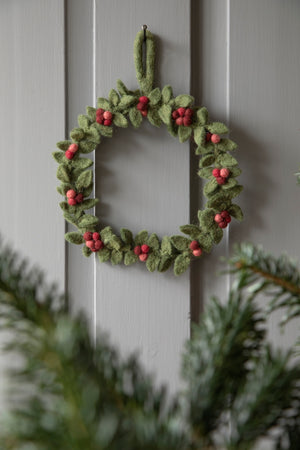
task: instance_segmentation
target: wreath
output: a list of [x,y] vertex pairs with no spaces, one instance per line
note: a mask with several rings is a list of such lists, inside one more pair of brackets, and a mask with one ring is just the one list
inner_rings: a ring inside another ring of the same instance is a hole
[[[61,183],[56,189],[65,198],[60,204],[65,219],[78,229],[65,234],[66,240],[73,244],[82,245],[83,254],[87,257],[96,252],[101,262],[110,260],[113,265],[123,262],[127,266],[140,261],[145,264],[149,271],[165,272],[174,264],[174,275],[180,275],[188,268],[191,260],[210,252],[214,244],[218,244],[223,236],[223,230],[230,222],[232,217],[240,221],[243,216],[241,208],[232,201],[242,190],[236,179],[241,172],[236,159],[230,153],[238,146],[231,140],[223,136],[228,134],[228,128],[221,122],[209,122],[207,108],[194,106],[194,97],[185,94],[174,97],[172,87],[168,85],[163,88],[153,88],[154,72],[155,48],[153,35],[145,28],[137,34],[134,44],[134,57],[137,79],[141,89],[130,91],[121,80],[117,80],[117,90],[111,89],[108,98],[98,98],[97,108],[87,106],[85,115],[78,115],[78,126],[70,132],[70,140],[57,142],[58,151],[53,152],[53,157],[58,163],[57,177]],[[119,235],[109,226],[102,227],[95,215],[86,212],[97,205],[98,198],[89,198],[93,190],[93,171],[89,169],[93,164],[93,160],[82,156],[95,150],[101,142],[102,138],[111,138],[115,127],[127,128],[130,122],[134,128],[138,129],[145,118],[156,127],[166,125],[168,132],[182,143],[192,137],[196,145],[195,153],[199,156],[199,176],[209,181],[204,185],[203,191],[208,201],[203,210],[198,211],[198,223],[182,225],[179,230],[187,236],[180,235],[166,236],[160,240],[157,234],[143,230],[134,235],[129,229],[121,228]],[[145,46],[146,55],[143,63],[143,46]]]

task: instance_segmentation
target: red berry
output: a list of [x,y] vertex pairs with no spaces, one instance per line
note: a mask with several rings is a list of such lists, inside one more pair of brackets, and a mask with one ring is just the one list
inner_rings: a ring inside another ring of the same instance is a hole
[[216,223],[220,223],[223,222],[223,218],[222,218],[221,214],[216,214],[214,219]]
[[141,253],[141,246],[137,246],[134,248],[134,252],[136,255],[140,255]]
[[172,117],[175,121],[179,116],[179,114],[177,110],[176,110],[172,112]]
[[74,143],[72,144],[68,147],[68,151],[70,151],[74,153],[76,153],[78,150],[78,145]]
[[230,170],[226,168],[222,168],[220,171],[220,176],[224,178],[228,178],[230,174]]
[[66,158],[70,160],[72,160],[74,156],[74,152],[73,152],[69,150],[68,149],[65,153]]
[[144,104],[140,102],[140,103],[137,104],[137,109],[140,111],[142,111],[146,109],[147,107],[148,106]]
[[183,125],[183,117],[179,117],[176,119],[176,123],[178,126]]
[[181,107],[177,109],[179,116],[184,117],[185,115],[186,108]]
[[217,134],[212,134],[211,138],[211,142],[215,144],[218,144],[220,141],[220,136]]
[[190,126],[192,124],[192,120],[191,117],[186,117],[186,115],[183,119],[183,125],[186,126]]
[[99,239],[95,241],[95,250],[99,250],[103,248],[104,247],[104,243],[100,240]]
[[206,135],[206,142],[210,142],[211,140],[212,134],[209,132],[207,132]]
[[231,222],[231,217],[229,216],[225,218],[225,220],[227,223],[227,224]]
[[149,98],[145,96],[141,96],[139,99],[139,103],[140,102],[144,104],[148,104],[149,102]]
[[92,233],[87,231],[87,232],[84,233],[83,237],[85,241],[90,241],[94,238],[92,238],[93,234]]
[[68,190],[66,194],[67,198],[72,198],[72,199],[76,197],[76,193],[73,189],[69,189],[71,190]]
[[148,256],[148,254],[144,253],[142,254],[140,254],[139,257],[140,261],[145,262],[147,260]]
[[75,206],[77,203],[75,199],[73,198],[69,198],[68,200],[68,204],[71,206]]
[[213,168],[212,175],[217,178],[218,177],[220,177],[220,169],[216,168],[214,170]]
[[141,247],[142,252],[145,253],[149,253],[150,247],[147,245],[145,244],[144,243]]
[[197,248],[199,249],[192,250],[194,251],[192,252],[195,257],[200,257],[202,255],[202,251],[201,248]]
[[222,177],[216,177],[216,180],[219,185],[222,185],[226,183],[226,179]]
[[94,232],[92,236],[93,240],[96,241],[100,239],[100,234],[98,232]]
[[99,107],[96,111],[96,116],[99,116],[100,114],[102,117],[105,111],[104,109],[100,108]]
[[198,241],[194,240],[190,243],[190,246],[189,246],[191,250],[195,250],[199,249],[199,245]]
[[148,113],[148,111],[146,110],[142,110],[141,113],[143,117],[146,117]]
[[112,122],[112,120],[110,119],[105,119],[103,123],[105,127],[106,126],[111,126]]
[[223,221],[218,224],[220,228],[226,228],[227,226],[227,222],[225,221]]
[[95,242],[93,240],[89,240],[87,241],[86,242],[86,246],[92,250],[95,249]]
[[222,218],[224,219],[228,217],[229,217],[229,213],[225,210],[226,211],[223,211],[220,213]]
[[113,116],[111,112],[109,111],[105,111],[103,114],[104,119],[111,120]]
[[104,120],[103,116],[97,116],[96,118],[96,122],[100,124],[103,124],[104,122]]
[[82,203],[83,199],[84,198],[82,193],[80,193],[76,195],[75,199],[77,203]]
[[193,110],[191,108],[187,108],[185,112],[185,117],[192,117],[193,113]]

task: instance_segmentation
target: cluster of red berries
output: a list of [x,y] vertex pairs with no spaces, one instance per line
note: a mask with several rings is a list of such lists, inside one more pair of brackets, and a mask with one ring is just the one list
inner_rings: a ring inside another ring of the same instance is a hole
[[140,98],[139,96],[139,101],[137,105],[137,108],[141,113],[143,117],[146,117],[148,113],[148,108],[149,98],[145,96],[141,96]]
[[225,184],[230,174],[230,170],[227,168],[217,169],[219,168],[214,168],[212,171],[212,175],[215,177],[218,184],[221,185]]
[[104,247],[104,243],[102,242],[100,238],[100,234],[97,232],[91,233],[93,232],[85,232],[83,236],[83,237],[86,242],[86,246],[93,252],[97,252]]
[[217,134],[213,134],[209,132],[207,132],[206,135],[206,141],[208,142],[212,142],[213,144],[217,144],[219,143],[221,139],[219,135]]
[[107,126],[111,126],[112,124],[113,114],[109,111],[105,110],[101,108],[98,108],[96,111],[96,122],[102,125]]
[[223,211],[220,213],[216,214],[214,219],[216,223],[217,223],[220,228],[226,228],[229,223],[231,222],[231,218],[228,212],[227,211]]
[[172,117],[175,121],[176,125],[181,126],[181,125],[186,126],[190,126],[192,123],[193,110],[191,108],[187,108],[181,107],[172,112]]
[[144,262],[147,260],[149,251],[150,251],[150,247],[148,245],[145,244],[141,245],[135,246],[134,251],[135,254],[139,257],[140,261]]
[[66,192],[66,196],[68,199],[68,204],[72,206],[74,206],[77,204],[82,203],[83,199],[84,198],[82,193],[77,193],[75,190],[71,189]]
[[70,160],[75,156],[75,154],[78,150],[78,145],[74,143],[70,145],[65,153],[66,158]]
[[199,244],[198,241],[194,240],[190,243],[190,249],[192,250],[192,254],[196,257],[200,257],[202,254],[202,249],[201,249]]

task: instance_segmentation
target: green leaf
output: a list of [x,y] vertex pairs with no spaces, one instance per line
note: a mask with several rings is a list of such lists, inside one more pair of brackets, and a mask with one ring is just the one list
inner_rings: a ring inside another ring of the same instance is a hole
[[159,272],[163,272],[167,271],[170,267],[173,261],[173,260],[171,257],[167,256],[163,256],[160,261],[158,265],[158,270]]
[[126,118],[122,113],[116,112],[113,117],[113,121],[114,125],[118,127],[127,128],[128,126],[128,122]]
[[214,151],[214,144],[210,143],[206,143],[203,145],[199,145],[196,150],[195,153],[197,155],[202,154],[204,155],[209,153],[213,153]]
[[106,248],[102,248],[98,253],[98,257],[100,262],[105,262],[109,260],[110,258],[111,252],[110,250]]
[[65,239],[69,242],[73,244],[77,244],[78,245],[84,243],[84,240],[82,234],[78,232],[69,232],[65,234]]
[[208,112],[206,108],[204,106],[197,111],[197,118],[199,122],[200,125],[206,125],[208,120]]
[[118,108],[120,110],[129,108],[132,105],[137,101],[136,97],[131,95],[123,95],[119,103]]
[[207,168],[203,168],[199,170],[198,174],[201,178],[206,179],[212,179],[213,175],[212,174],[212,168],[210,167],[205,167]]
[[150,123],[153,125],[157,127],[160,127],[162,124],[162,122],[158,112],[156,109],[149,109],[148,112],[147,117]]
[[237,185],[233,187],[227,190],[226,189],[226,193],[231,199],[239,195],[243,190],[243,186],[239,185]]
[[138,260],[137,254],[136,256],[133,251],[129,251],[125,253],[124,260],[124,264],[127,266],[131,265],[137,262]]
[[84,246],[82,248],[82,252],[85,257],[87,257],[91,256],[92,252],[88,247]]
[[110,104],[108,100],[104,98],[100,97],[99,99],[98,97],[97,104],[98,108],[101,108],[105,110],[110,110]]
[[180,275],[185,272],[188,268],[190,263],[190,256],[184,253],[176,257],[174,265],[174,273],[176,276]]
[[121,246],[122,248],[122,243],[120,239],[115,235],[113,235],[111,239],[109,241],[109,246],[116,250],[120,250]]
[[105,137],[107,137],[111,138],[113,134],[113,128],[110,126],[106,126],[96,123],[94,125],[95,127],[100,133],[102,135]]
[[76,188],[80,191],[85,188],[89,187],[90,185],[93,181],[93,171],[91,170],[86,170],[80,174],[76,182]]
[[86,199],[79,205],[81,209],[86,210],[93,208],[99,201],[96,197],[95,199]]
[[134,107],[129,109],[129,118],[132,124],[135,128],[137,128],[141,125],[143,118],[143,117],[140,112],[140,111],[135,108],[137,107]]
[[217,190],[219,186],[215,178],[205,184],[203,191],[206,197],[212,196],[210,195]]
[[72,160],[71,164],[72,168],[79,169],[83,170],[93,165],[93,161],[88,158],[77,158],[76,160]]
[[111,261],[112,265],[116,265],[121,263],[123,259],[123,253],[120,251],[114,249],[111,253]]
[[146,262],[146,266],[149,272],[154,272],[156,269],[160,260],[158,257],[153,254],[149,254],[147,259]]
[[72,143],[72,141],[68,140],[63,140],[65,141],[61,141],[57,142],[56,146],[61,150],[66,151],[68,148]]
[[57,173],[57,178],[61,181],[65,183],[70,183],[71,181],[68,169],[67,168],[65,165],[62,164],[58,166]]
[[214,219],[215,213],[213,209],[212,208],[208,208],[206,209],[198,212],[198,216],[201,229],[202,228],[209,231],[209,230],[214,223]]
[[161,254],[165,256],[169,256],[172,255],[173,251],[173,250],[171,242],[171,238],[168,236],[164,236],[161,243]]
[[172,110],[170,105],[167,105],[165,104],[161,106],[158,112],[161,119],[166,125],[170,125],[171,123],[171,118]]
[[206,167],[210,166],[215,163],[215,156],[213,155],[205,155],[207,156],[203,156],[199,162],[199,166],[202,167]]
[[150,93],[148,97],[150,101],[150,104],[154,106],[158,104],[160,102],[161,98],[161,92],[159,88],[154,88]]
[[229,214],[237,220],[240,221],[244,220],[243,219],[243,213],[241,209],[238,205],[234,204],[232,204],[228,209]]
[[68,212],[64,212],[64,217],[68,222],[77,227],[76,219],[69,213]]
[[91,152],[95,150],[96,144],[93,142],[85,140],[81,140],[79,144],[79,149],[81,153],[86,154]]
[[105,244],[109,242],[114,236],[114,234],[112,228],[110,226],[106,226],[108,227],[103,228],[100,233],[101,237]]
[[153,250],[158,251],[160,246],[159,240],[158,236],[154,233],[152,234],[151,234],[148,240],[148,244]]
[[120,231],[121,238],[125,244],[130,244],[130,246],[133,242],[133,237],[132,233],[129,229],[123,228],[121,228]]
[[162,99],[163,103],[168,103],[171,99],[173,97],[173,93],[172,88],[170,85],[166,85],[162,90]]
[[117,106],[120,100],[118,93],[113,89],[111,89],[109,93],[109,99],[110,103],[114,106]]
[[242,172],[240,168],[236,166],[230,169],[230,176],[235,177],[239,176]]
[[78,141],[82,140],[85,136],[84,130],[83,130],[80,128],[74,128],[70,133],[70,135],[71,139],[78,142]]
[[222,123],[218,122],[214,122],[210,124],[205,127],[212,133],[215,134],[227,134],[229,131],[226,125]]
[[60,164],[64,162],[65,160],[65,154],[63,152],[59,151],[56,151],[52,153],[52,155],[56,162]]
[[178,133],[179,137],[179,141],[182,143],[189,139],[192,133],[192,128],[184,126],[179,126]]
[[87,114],[91,121],[94,122],[96,121],[96,108],[88,106],[87,105],[86,110]]
[[186,107],[190,106],[194,103],[194,99],[192,96],[185,94],[184,94],[177,96],[175,99],[175,106],[178,107]]
[[86,214],[80,218],[78,222],[78,226],[81,228],[86,228],[93,227],[97,225],[99,221],[97,217],[94,216],[89,214]]
[[224,190],[230,189],[235,186],[237,185],[237,180],[233,178],[229,178],[225,184],[220,187]]
[[233,141],[229,139],[224,138],[223,137],[218,145],[218,148],[225,151],[233,151],[237,148],[237,144]]
[[136,236],[134,240],[135,245],[141,245],[146,243],[148,238],[148,231],[144,230],[141,230]]
[[207,233],[203,233],[198,237],[198,241],[200,246],[202,250],[208,253],[211,251],[213,244],[211,235]]
[[195,225],[191,224],[187,224],[187,225],[180,226],[180,231],[185,234],[189,235],[192,239],[198,239],[198,238],[201,233],[201,232],[200,228]]
[[99,144],[101,139],[99,133],[99,132],[92,124],[86,131],[86,137],[87,139],[95,144]]
[[210,232],[212,238],[215,243],[217,244],[221,241],[223,236],[223,232],[221,228],[218,226],[213,226],[215,227],[211,227]]
[[88,117],[84,115],[79,115],[78,118],[78,124],[80,128],[84,129],[89,127],[90,121]]
[[116,85],[117,83],[117,88],[121,95],[126,95],[130,92],[129,91],[126,87],[124,83],[119,79],[118,78]]
[[229,154],[222,154],[218,156],[217,161],[216,160],[218,166],[229,168],[238,165],[238,163],[236,159],[232,156]]
[[180,251],[184,251],[188,249],[190,244],[190,239],[187,238],[179,235],[175,235],[171,237],[171,241],[175,248]]
[[198,127],[194,129],[194,140],[197,145],[204,145],[206,137],[206,131],[204,127]]

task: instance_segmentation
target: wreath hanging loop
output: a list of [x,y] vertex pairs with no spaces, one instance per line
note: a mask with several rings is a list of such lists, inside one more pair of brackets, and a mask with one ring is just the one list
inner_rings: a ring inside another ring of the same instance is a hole
[[[66,233],[65,237],[68,242],[82,246],[83,255],[88,257],[96,252],[101,262],[110,261],[114,266],[123,262],[126,266],[139,262],[144,263],[149,271],[166,272],[173,264],[175,275],[180,275],[188,268],[191,260],[200,258],[205,253],[209,253],[214,245],[219,243],[223,236],[223,230],[231,221],[231,217],[241,221],[243,217],[241,208],[232,201],[243,190],[237,179],[241,172],[237,161],[231,154],[237,147],[233,141],[227,138],[228,129],[222,122],[209,122],[207,108],[195,106],[193,97],[184,93],[174,97],[172,88],[169,84],[162,89],[154,87],[155,48],[154,37],[146,28],[137,33],[134,43],[134,60],[137,79],[141,88],[133,91],[128,89],[121,80],[117,80],[117,90],[111,89],[107,98],[98,98],[97,108],[87,106],[86,113],[78,116],[78,126],[71,130],[69,139],[57,143],[58,150],[52,154],[58,164],[57,177],[61,183],[56,190],[64,197],[60,204],[64,217],[77,230]],[[195,152],[199,157],[199,176],[207,181],[202,191],[207,200],[204,209],[198,211],[198,222],[180,226],[180,230],[184,235],[165,236],[161,239],[154,233],[143,230],[134,235],[129,229],[121,228],[119,234],[109,226],[102,226],[98,218],[89,212],[98,202],[98,198],[90,198],[93,191],[93,161],[85,156],[96,149],[101,152],[101,139],[111,138],[116,127],[126,128],[131,124],[135,129],[139,128],[143,120],[148,120],[155,128],[165,125],[169,133],[183,143],[190,138],[195,145]],[[143,45],[146,46],[145,69],[143,65]]]

